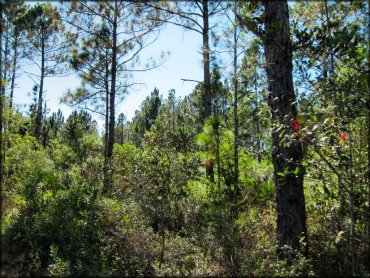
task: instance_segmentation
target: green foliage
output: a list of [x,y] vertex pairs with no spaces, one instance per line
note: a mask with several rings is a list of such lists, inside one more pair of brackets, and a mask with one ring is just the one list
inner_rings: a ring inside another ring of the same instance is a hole
[[84,111],[77,112],[76,110],[67,118],[66,123],[61,131],[62,138],[68,142],[68,146],[72,148],[73,152],[75,153],[78,160],[82,162],[86,159],[89,153],[95,153],[101,150],[102,145],[97,135],[97,131],[96,122],[92,120],[91,115]]
[[[113,156],[108,160],[103,153],[105,138],[99,134],[97,125],[90,114],[82,110],[74,110],[66,120],[60,111],[44,117],[41,141],[35,138],[33,124],[37,110],[36,98],[27,117],[9,106],[6,97],[2,120],[4,144],[0,147],[4,158],[4,181],[2,185],[1,233],[3,253],[1,260],[5,276],[275,276],[349,276],[354,274],[368,276],[368,165],[369,127],[367,46],[365,38],[366,5],[356,1],[352,3],[300,2],[290,5],[292,37],[294,53],[298,114],[293,123],[289,117],[270,125],[269,96],[265,68],[261,39],[245,36],[244,57],[240,57],[238,113],[239,126],[238,177],[235,181],[235,124],[231,84],[233,80],[223,77],[223,69],[215,66],[211,76],[213,115],[204,120],[204,84],[200,83],[184,98],[176,97],[174,89],[164,99],[156,88],[146,99],[130,121],[121,113],[115,126],[115,140]],[[299,144],[304,150],[303,167],[293,167],[277,173],[277,178],[296,176],[303,170],[309,247],[309,256],[304,256],[302,250],[285,250],[291,257],[285,260],[277,257],[276,215],[274,171],[270,154],[276,147],[272,148],[272,132],[276,133],[280,143],[278,147]],[[106,86],[110,60],[107,36],[111,34],[105,25],[89,17],[97,33],[81,42],[81,49],[73,49],[71,64],[80,73],[84,83],[81,88],[66,96],[67,102],[74,103],[95,94],[105,100]],[[11,11],[6,7],[4,25],[10,33],[15,23],[30,39],[36,49],[40,43],[35,36],[42,28],[52,39],[55,32],[63,30],[61,14],[49,4],[39,4],[30,8]],[[265,16],[262,1],[238,3],[252,28],[263,33],[262,20]],[[92,3],[101,18],[112,16],[111,3]],[[75,13],[90,6],[72,1],[70,12]],[[107,175],[110,179],[111,192],[109,196],[103,191]],[[136,17],[144,7],[130,2]],[[134,48],[128,45],[119,49],[119,55]],[[126,93],[126,83],[121,83],[120,96]],[[101,102],[90,99],[99,111]],[[70,41],[77,41],[77,35],[70,35]],[[98,87],[93,87],[96,78],[100,78]],[[232,21],[229,28],[239,27]],[[104,43],[97,45],[95,38]],[[353,269],[354,259],[358,267]]]
[[302,254],[298,253],[291,263],[286,262],[288,261],[282,260],[275,260],[274,258],[262,259],[259,266],[257,271],[253,274],[259,276],[263,275],[267,275],[271,277],[303,277],[301,276],[310,277],[314,277],[315,275],[313,268],[312,261],[308,259],[304,256]]
[[184,190],[190,198],[197,202],[201,203],[206,203],[210,201],[210,197],[212,189],[212,186],[207,180],[204,179],[200,180],[189,180],[187,184],[184,188]]
[[51,245],[50,248],[50,255],[53,262],[54,263],[49,264],[48,269],[49,274],[52,276],[60,277],[69,276],[70,274],[70,265],[69,261],[65,261],[58,256],[58,247],[55,245]]
[[161,99],[159,95],[159,90],[155,88],[150,97],[148,96],[141,106],[141,110],[136,112],[131,124],[132,128],[132,133],[131,135],[135,144],[139,144],[143,139],[144,135],[146,131],[150,131],[152,126],[155,122],[155,121],[158,116],[161,105]]
[[192,244],[191,240],[180,236],[175,235],[167,239],[164,249],[163,263],[155,267],[156,275],[161,276],[199,276],[212,275],[216,273],[216,265],[209,262],[209,258],[202,250],[199,246]]

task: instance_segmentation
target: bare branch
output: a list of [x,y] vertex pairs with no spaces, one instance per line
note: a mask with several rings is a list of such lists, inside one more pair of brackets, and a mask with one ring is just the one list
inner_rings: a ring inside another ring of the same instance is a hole
[[201,81],[189,79],[180,79],[185,82],[186,81],[194,82],[199,83],[201,83]]

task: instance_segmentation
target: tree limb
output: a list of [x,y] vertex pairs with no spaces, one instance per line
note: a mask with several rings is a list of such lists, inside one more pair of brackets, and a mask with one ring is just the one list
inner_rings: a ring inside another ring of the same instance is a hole
[[189,79],[180,79],[184,81],[189,81],[199,83],[201,83],[201,81]]
[[254,25],[250,19],[247,19],[238,14],[236,14],[238,21],[241,25],[249,30],[259,38],[263,41],[265,41],[265,34]]

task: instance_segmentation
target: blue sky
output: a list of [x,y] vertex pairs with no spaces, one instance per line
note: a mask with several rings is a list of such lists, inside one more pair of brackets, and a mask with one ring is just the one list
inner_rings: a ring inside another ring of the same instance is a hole
[[[135,112],[139,107],[143,100],[153,91],[154,87],[158,88],[161,94],[166,98],[169,90],[175,89],[177,96],[184,96],[190,93],[193,89],[196,83],[192,82],[185,82],[181,80],[182,78],[202,81],[203,77],[203,72],[201,62],[202,56],[198,53],[201,49],[202,38],[200,34],[182,29],[182,28],[172,25],[168,25],[165,29],[161,31],[157,41],[142,52],[142,57],[157,56],[163,51],[169,51],[170,54],[165,63],[158,68],[145,72],[139,72],[135,73],[134,78],[136,82],[146,83],[142,86],[137,86],[135,91],[130,93],[117,108],[117,115],[122,112],[125,114],[128,119],[131,119]],[[50,77],[45,80],[45,99],[50,112],[57,111],[59,107],[66,117],[72,112],[72,108],[60,102],[60,98],[66,90],[76,88],[80,83],[79,78],[73,75],[66,77]],[[19,105],[25,105],[32,102],[32,97],[29,93],[34,85],[33,81],[24,75],[16,80],[17,86],[15,91],[14,102]],[[101,117],[97,115],[92,115],[97,121],[101,129],[104,123]],[[26,107],[21,110],[27,111]]]

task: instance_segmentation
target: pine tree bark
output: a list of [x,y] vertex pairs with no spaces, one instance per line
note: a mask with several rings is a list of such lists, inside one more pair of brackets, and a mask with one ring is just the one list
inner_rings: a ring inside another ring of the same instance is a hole
[[113,25],[112,36],[112,56],[111,79],[111,86],[109,100],[109,126],[108,145],[107,156],[109,160],[112,157],[113,151],[115,127],[115,104],[116,88],[117,66],[117,16],[118,18],[117,11],[117,1],[115,1],[115,5]]
[[[367,145],[367,160],[368,158],[367,168],[368,174],[367,172],[368,190],[368,204],[370,204],[370,80],[369,79],[367,80],[368,86],[368,113],[367,118],[368,116]],[[369,205],[367,209],[368,218],[367,222],[368,221],[367,225],[368,225],[367,229],[368,239],[370,238],[370,205]],[[367,249],[368,247],[367,256],[369,262],[370,260],[370,241],[369,239]],[[368,65],[370,65],[370,50],[368,47]],[[370,271],[370,265],[369,263],[368,268]],[[370,41],[369,43],[369,48],[370,46]]]
[[[108,76],[109,72],[109,64],[107,60],[106,59],[105,66],[105,81],[104,79],[105,85],[105,92],[106,96],[105,107],[105,125],[104,144],[104,154],[105,164],[107,164],[108,152],[108,148],[109,128],[109,84],[109,80]],[[106,52],[105,55],[108,55],[108,51],[106,48]]]
[[[237,195],[238,195],[239,187],[238,183],[239,177],[239,173],[238,169],[239,163],[238,149],[239,141],[239,129],[238,106],[238,89],[237,66],[237,26],[235,26],[234,29],[234,84],[234,137],[234,176],[235,190]],[[237,3],[238,2],[234,1],[234,11],[236,15],[237,13]]]
[[[355,224],[356,222],[355,211],[355,204],[354,188],[355,176],[353,170],[353,159],[352,134],[350,124],[348,126],[348,131],[349,153],[349,165],[347,173],[349,177],[349,205],[350,227],[350,245],[351,259],[352,275],[356,277],[358,265],[357,255],[356,236]],[[349,116],[348,114],[348,119],[350,119]]]
[[202,13],[203,21],[203,30],[202,34],[203,38],[203,55],[204,87],[204,100],[205,106],[204,117],[205,115],[204,121],[212,114],[212,94],[211,89],[210,66],[210,58],[209,35],[209,17],[208,4],[208,0],[203,0],[202,4],[203,10],[203,15]]
[[14,36],[14,52],[12,70],[11,84],[10,91],[10,96],[9,107],[12,108],[13,106],[13,102],[15,83],[16,71],[18,55],[18,35],[15,31]]
[[[2,220],[3,210],[2,211],[3,197],[3,191],[4,171],[4,167],[3,160],[4,162],[3,149],[3,118],[4,98],[3,91],[0,87],[0,220]],[[3,40],[2,42],[3,34],[3,4],[4,3],[0,2],[0,84],[1,88],[3,85],[3,55],[2,46]],[[3,242],[1,242],[1,253],[2,255],[3,247]]]
[[[111,160],[113,153],[113,148],[115,137],[115,103],[116,91],[117,69],[117,33],[118,9],[118,5],[117,0],[114,3],[114,11],[112,31],[112,45],[111,52],[112,50],[111,73],[111,81],[110,85],[109,98],[105,99],[107,100],[106,107],[109,111],[108,137],[106,151],[106,156],[104,168],[104,186],[103,193],[109,193],[112,188],[112,173],[110,170],[112,169]],[[107,105],[109,102],[109,106]]]
[[112,174],[109,170],[111,169],[111,158],[113,154],[113,149],[115,134],[115,103],[116,89],[117,67],[117,19],[118,15],[117,6],[117,1],[115,1],[114,14],[112,33],[112,51],[111,74],[111,87],[109,93],[109,100],[107,97],[107,104],[109,101],[109,108],[107,105],[106,110],[108,107],[109,113],[108,136],[105,165],[104,190],[105,193],[109,192],[112,186],[111,184],[112,180]]
[[36,118],[35,127],[35,133],[37,138],[39,139],[41,134],[42,119],[43,113],[43,108],[42,110],[43,102],[43,89],[44,85],[45,69],[45,41],[43,36],[43,32],[42,30],[41,39],[41,71],[39,89]]
[[257,154],[258,162],[261,163],[262,159],[261,149],[262,150],[261,144],[261,140],[260,140],[262,132],[261,124],[259,120],[255,114],[258,110],[258,87],[257,83],[258,75],[256,71],[255,76],[255,111],[254,116],[256,116],[256,122],[255,120],[256,126],[256,132],[257,136],[256,137],[257,149],[258,153]]
[[[368,194],[368,204],[370,204],[370,79],[368,77],[367,81],[367,85],[368,101],[367,105],[368,111],[368,116],[367,114],[368,120],[367,141],[367,148],[368,162],[367,166]],[[367,56],[368,70],[370,70],[370,34],[368,31],[368,46],[367,51],[368,49]],[[368,219],[367,228],[368,240],[370,237],[370,205],[369,205],[367,209],[368,209]],[[370,241],[368,241],[367,249],[367,261],[370,261]],[[368,18],[370,18],[370,0],[368,0]],[[370,21],[368,21],[368,30],[370,30]],[[370,269],[370,264],[367,264],[368,270]]]
[[[300,142],[292,142],[289,146],[282,144],[282,137],[279,136],[280,132],[273,132],[273,151],[272,156],[274,167],[275,189],[276,193],[277,215],[278,257],[286,259],[291,259],[291,253],[283,248],[286,245],[296,250],[301,248],[301,237],[307,237],[305,202],[303,186],[303,169],[302,165],[303,151]],[[292,47],[290,38],[289,19],[289,15],[287,1],[267,1],[264,3],[265,7],[265,39],[264,44],[270,95],[269,103],[271,110],[273,123],[281,122],[285,125],[285,134],[292,134],[293,130],[291,124],[291,120],[296,118],[297,112],[295,101],[295,96],[292,77]],[[307,254],[307,243],[303,251]],[[291,173],[298,168],[298,174]],[[284,173],[283,177],[280,173]]]
[[104,166],[103,170],[104,176],[104,184],[105,188],[107,188],[109,184],[109,180],[108,175],[109,175],[108,170],[108,166],[109,162],[108,157],[108,148],[109,142],[108,144],[109,138],[109,98],[110,92],[109,88],[108,75],[108,63],[106,63],[106,70],[105,87],[106,93],[105,91],[106,96],[105,107],[105,124],[104,145]]

